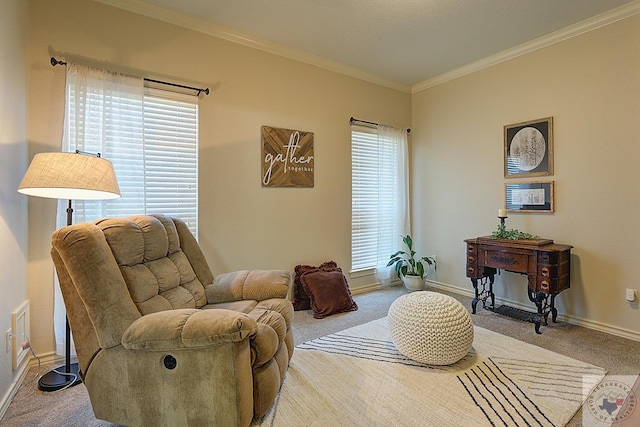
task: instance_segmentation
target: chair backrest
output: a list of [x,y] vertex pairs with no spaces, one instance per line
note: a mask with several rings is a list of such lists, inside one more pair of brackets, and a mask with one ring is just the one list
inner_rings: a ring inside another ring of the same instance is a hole
[[70,324],[75,338],[78,357],[81,367],[86,369],[86,365],[100,348],[109,348],[120,344],[122,335],[128,326],[142,315],[160,311],[181,308],[198,308],[207,304],[204,287],[213,281],[213,276],[195,239],[182,221],[161,215],[146,215],[126,218],[112,218],[99,220],[93,223],[84,223],[62,228],[53,234],[51,252],[58,274]]
[[95,223],[102,231],[119,267],[133,301],[142,315],[165,310],[181,308],[200,308],[206,304],[204,287],[195,273],[187,256],[181,247],[180,237],[173,219],[159,215],[152,216],[138,216],[126,218],[116,218],[99,220]]

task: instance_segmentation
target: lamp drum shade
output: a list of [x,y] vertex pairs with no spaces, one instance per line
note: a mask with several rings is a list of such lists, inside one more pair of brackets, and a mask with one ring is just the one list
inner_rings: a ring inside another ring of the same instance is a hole
[[100,157],[78,153],[52,152],[54,153],[40,153],[35,155],[23,179],[18,188],[18,192],[28,195],[49,198],[84,200],[114,199],[121,196],[113,165],[110,161]]

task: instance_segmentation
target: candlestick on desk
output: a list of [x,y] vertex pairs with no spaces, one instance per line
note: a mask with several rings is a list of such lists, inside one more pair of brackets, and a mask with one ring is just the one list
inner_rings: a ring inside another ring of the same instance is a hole
[[505,223],[505,219],[509,217],[507,216],[506,212],[506,209],[499,209],[498,212],[498,218],[500,219],[500,223],[504,228]]

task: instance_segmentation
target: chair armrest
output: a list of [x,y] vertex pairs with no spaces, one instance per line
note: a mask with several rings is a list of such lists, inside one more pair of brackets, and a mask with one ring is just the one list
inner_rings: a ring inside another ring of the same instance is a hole
[[125,331],[122,338],[122,344],[125,349],[132,350],[174,350],[184,348],[200,348],[245,340],[258,332],[257,322],[245,314],[229,310],[219,309],[200,310],[196,309],[180,309],[178,310],[169,310],[148,314],[133,322]]
[[274,298],[286,298],[288,293],[291,281],[291,275],[289,271],[285,270],[245,270],[227,273],[216,276],[212,284],[205,287],[205,291],[208,303],[217,303],[244,300],[252,300],[261,301]]
[[250,342],[251,356],[251,363],[254,368],[261,366],[270,361],[275,355],[278,349],[280,341],[279,340],[277,334],[271,326],[262,323],[258,323],[258,332]]

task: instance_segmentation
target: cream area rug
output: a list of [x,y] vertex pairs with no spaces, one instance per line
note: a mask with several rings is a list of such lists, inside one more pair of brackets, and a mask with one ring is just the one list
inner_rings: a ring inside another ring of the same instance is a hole
[[603,369],[478,327],[474,328],[474,341],[471,350],[461,361],[449,366],[428,366],[407,359],[398,352],[389,337],[386,317],[298,345],[279,395],[271,410],[262,420],[254,420],[253,425],[272,426],[563,426],[567,424],[605,374]]

